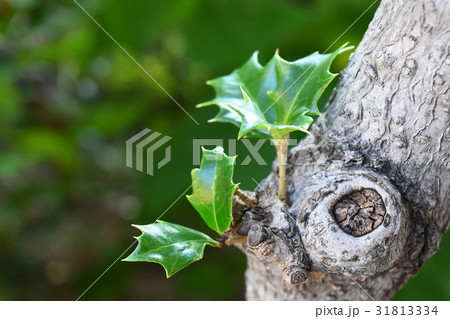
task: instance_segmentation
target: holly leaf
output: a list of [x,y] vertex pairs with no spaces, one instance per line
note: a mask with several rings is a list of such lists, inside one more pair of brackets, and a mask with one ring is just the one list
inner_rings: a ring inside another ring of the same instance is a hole
[[138,245],[131,255],[127,257],[124,261],[136,262],[139,261],[154,262],[162,265],[166,272],[167,278],[196,261],[202,259],[204,251],[206,245],[214,246],[218,247],[220,244],[205,234],[195,230],[179,225],[162,221],[148,225],[132,225],[142,231],[141,235],[137,237]]
[[240,68],[225,76],[206,82],[216,90],[216,96],[213,100],[197,105],[201,107],[215,105],[219,106],[219,113],[209,122],[227,122],[240,127],[239,137],[256,137],[261,138],[282,137],[288,133],[297,130],[306,132],[312,123],[314,115],[320,115],[317,103],[324,90],[337,74],[333,74],[329,70],[331,63],[337,55],[353,48],[343,45],[333,53],[325,54],[314,53],[304,58],[291,62],[284,60],[276,52],[272,59],[264,66],[259,63],[257,52]]
[[223,233],[229,226],[232,220],[232,205],[233,197],[237,187],[232,181],[235,157],[230,157],[225,154],[222,147],[218,147],[213,150],[202,149],[203,155],[200,168],[192,170],[193,191],[192,195],[187,196],[188,200],[194,207],[209,227],[219,233]]

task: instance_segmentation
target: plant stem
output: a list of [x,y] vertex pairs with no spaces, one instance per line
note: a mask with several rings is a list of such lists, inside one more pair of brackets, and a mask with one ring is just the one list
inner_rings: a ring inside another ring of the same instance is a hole
[[229,238],[225,240],[225,244],[228,246],[230,246],[238,243],[242,243],[247,241],[247,236],[239,236],[235,237]]
[[284,135],[282,138],[275,140],[275,146],[277,154],[279,164],[278,177],[278,196],[281,201],[286,202],[287,200],[287,184],[286,169],[287,159],[288,145],[289,139],[288,135]]

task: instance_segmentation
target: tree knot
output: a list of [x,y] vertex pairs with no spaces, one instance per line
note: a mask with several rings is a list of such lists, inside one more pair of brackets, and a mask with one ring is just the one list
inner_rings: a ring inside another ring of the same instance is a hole
[[376,190],[369,188],[366,188],[354,191],[340,198],[333,207],[333,216],[338,224],[344,232],[355,237],[359,237],[367,234],[371,232],[381,225],[386,214],[386,209],[383,201],[380,195]]

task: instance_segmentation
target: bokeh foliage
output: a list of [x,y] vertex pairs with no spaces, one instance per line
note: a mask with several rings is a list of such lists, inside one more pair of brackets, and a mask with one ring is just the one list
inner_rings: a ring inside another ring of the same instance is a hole
[[[371,4],[372,0],[305,0],[301,1],[235,0],[189,0],[157,1],[83,0],[79,1],[118,42],[191,113],[200,124],[196,125],[132,60],[70,0],[0,0],[0,300],[74,300],[127,248],[138,233],[130,224],[147,224],[154,221],[190,184],[192,138],[212,138],[235,139],[238,129],[222,124],[205,124],[217,111],[213,109],[194,109],[195,104],[213,97],[213,90],[205,85],[206,80],[228,73],[248,59],[254,50],[259,50],[261,61],[266,62],[277,48],[286,60],[294,60],[317,50],[322,52]],[[207,248],[204,260],[168,280],[159,265],[116,263],[96,285],[82,297],[87,300],[224,300],[243,299],[245,258],[236,248],[215,251]],[[149,128],[172,137],[172,161],[152,177],[125,167],[125,140],[144,128]],[[398,295],[399,299],[450,299],[450,275],[448,270],[450,244],[448,235],[444,238],[441,250]],[[267,143],[261,153],[269,165],[236,166],[235,181],[241,181],[241,188],[254,189],[253,178],[259,181],[267,175],[275,154]],[[166,219],[208,232],[183,196],[167,213]],[[348,41],[355,46],[360,41],[375,10],[376,5],[354,25],[331,50]],[[248,154],[242,145],[238,143],[238,165]],[[341,56],[333,66],[340,70],[345,64],[348,56]]]

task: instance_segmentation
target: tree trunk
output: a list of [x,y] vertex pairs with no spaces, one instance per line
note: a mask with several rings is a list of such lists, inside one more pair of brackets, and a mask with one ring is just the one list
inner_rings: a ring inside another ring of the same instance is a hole
[[255,191],[255,203],[245,214],[238,232],[248,234],[248,242],[241,245],[248,258],[248,268],[246,274],[247,300],[389,300],[420,268],[438,249],[440,238],[449,226],[450,142],[449,113],[450,29],[449,24],[450,0],[384,0],[381,4],[361,43],[355,52],[324,112],[312,129],[311,134],[290,152],[288,166],[289,184],[288,189],[289,203],[285,204],[277,199],[277,162],[274,171]]

